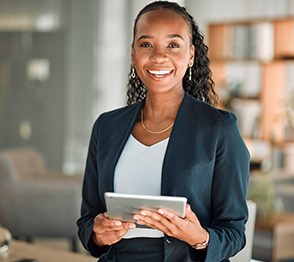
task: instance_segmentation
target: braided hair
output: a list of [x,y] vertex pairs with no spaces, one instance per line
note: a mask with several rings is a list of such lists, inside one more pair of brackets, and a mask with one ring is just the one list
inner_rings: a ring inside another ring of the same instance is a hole
[[[174,2],[162,1],[156,1],[149,4],[140,11],[135,20],[133,31],[133,39],[135,36],[137,23],[143,14],[154,10],[163,9],[168,9],[180,15],[187,23],[191,29],[192,35],[192,44],[195,46],[194,63],[192,67],[192,77],[189,81],[189,67],[187,70],[183,78],[183,87],[185,91],[197,99],[212,105],[216,106],[218,97],[214,90],[214,83],[211,77],[212,73],[209,67],[210,62],[207,55],[208,47],[204,43],[204,38],[199,29],[192,16],[187,12],[185,8]],[[138,75],[133,78],[130,71],[129,78],[127,96],[128,97],[127,104],[129,105],[145,99],[147,94],[147,90]]]

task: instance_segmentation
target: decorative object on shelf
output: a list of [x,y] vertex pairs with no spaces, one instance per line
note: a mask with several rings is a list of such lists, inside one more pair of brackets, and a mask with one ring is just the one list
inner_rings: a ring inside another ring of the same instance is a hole
[[284,154],[284,167],[289,173],[294,175],[294,142],[290,143],[288,143],[285,145]]
[[28,62],[27,67],[27,76],[30,81],[33,81],[44,82],[48,80],[50,76],[50,65],[49,60],[45,59],[32,59]]
[[245,138],[244,140],[249,151],[250,155],[251,166],[251,170],[255,168],[251,165],[254,164],[259,167],[256,169],[259,169],[265,172],[272,168],[273,163],[272,159],[272,155],[273,149],[272,145],[270,142],[258,139],[247,139]]
[[231,101],[231,110],[238,115],[238,125],[241,132],[244,137],[258,138],[260,135],[260,125],[259,127],[261,109],[260,104],[257,100],[251,99],[233,98]]
[[286,139],[289,141],[294,141],[294,88],[291,89],[293,89],[288,98],[286,102]]
[[264,221],[269,221],[274,218],[275,214],[283,210],[283,205],[280,199],[276,194],[275,187],[273,181],[269,179],[265,173],[254,174],[254,178],[250,182],[248,193],[248,198],[255,202],[257,206],[257,218]]
[[8,250],[10,242],[11,242],[12,237],[10,232],[5,228],[0,226],[0,254],[4,253]]

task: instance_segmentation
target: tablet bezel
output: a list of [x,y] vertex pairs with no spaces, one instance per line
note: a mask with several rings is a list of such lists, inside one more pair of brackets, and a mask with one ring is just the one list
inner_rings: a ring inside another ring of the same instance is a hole
[[171,196],[160,196],[146,195],[130,194],[110,192],[105,192],[104,196],[105,198],[106,205],[109,218],[113,219],[117,219],[122,221],[135,222],[133,219],[133,215],[143,209],[147,209],[151,210],[156,211],[160,208],[172,211],[182,218],[185,217],[185,213],[187,200],[185,197]]

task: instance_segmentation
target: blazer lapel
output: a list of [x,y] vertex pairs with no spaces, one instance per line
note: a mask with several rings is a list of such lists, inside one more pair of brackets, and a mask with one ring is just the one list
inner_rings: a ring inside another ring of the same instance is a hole
[[[182,175],[185,171],[192,160],[189,157],[189,148],[196,143],[193,142],[195,141],[191,141],[191,132],[198,132],[199,128],[199,124],[197,118],[197,112],[195,113],[195,103],[194,99],[189,94],[185,94],[184,98],[177,114],[175,122],[169,141],[164,159],[162,171],[161,195],[177,195],[181,187],[182,181]],[[194,133],[193,137],[196,135]]]
[[115,132],[111,132],[111,136],[109,142],[111,143],[107,143],[108,148],[106,149],[109,153],[107,162],[107,166],[105,166],[105,173],[109,175],[104,176],[104,183],[103,187],[108,191],[114,192],[114,174],[116,165],[124,147],[137,120],[140,111],[142,107],[142,101],[133,107],[126,111],[120,116],[118,122],[114,121],[115,125],[112,127]]

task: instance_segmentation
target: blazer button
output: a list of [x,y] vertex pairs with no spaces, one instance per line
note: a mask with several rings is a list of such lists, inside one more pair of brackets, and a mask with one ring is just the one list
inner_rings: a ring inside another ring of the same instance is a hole
[[169,245],[170,244],[173,242],[174,238],[170,236],[166,236],[166,241]]

